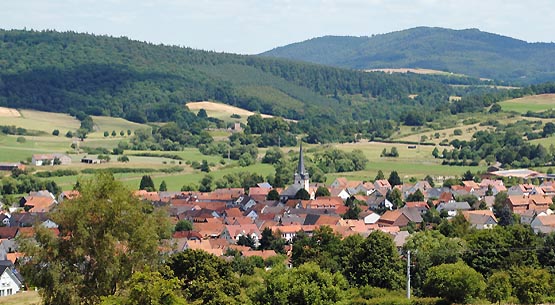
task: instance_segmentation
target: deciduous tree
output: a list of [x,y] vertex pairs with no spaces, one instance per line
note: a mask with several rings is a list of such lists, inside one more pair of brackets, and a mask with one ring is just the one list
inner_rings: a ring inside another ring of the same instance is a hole
[[158,249],[161,238],[169,238],[169,226],[162,215],[152,212],[152,208],[138,199],[109,173],[102,173],[89,180],[80,181],[79,188],[80,196],[62,202],[50,216],[59,226],[59,235],[54,235],[52,231],[41,226],[35,226],[36,236],[34,241],[22,240],[22,249],[27,256],[22,268],[22,272],[31,285],[40,287],[40,293],[44,304],[98,304],[102,296],[113,295],[117,290],[134,272],[155,267],[158,261]]

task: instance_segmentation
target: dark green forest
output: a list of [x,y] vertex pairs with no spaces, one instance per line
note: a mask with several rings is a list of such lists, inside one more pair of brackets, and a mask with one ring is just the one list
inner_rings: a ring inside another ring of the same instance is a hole
[[[423,112],[421,119],[430,121],[448,110],[449,95],[466,95],[475,91],[447,86],[462,80],[445,77],[422,77],[418,75],[390,75],[383,73],[367,73],[285,60],[211,52],[182,47],[158,45],[121,38],[67,32],[0,30],[0,105],[17,108],[26,108],[75,114],[106,115],[125,118],[135,122],[177,122],[180,128],[191,128],[200,121],[182,105],[190,101],[213,100],[260,112],[303,121],[302,129],[306,132],[317,131],[318,135],[313,135],[310,142],[325,142],[351,131],[329,131],[329,126],[339,127],[365,121],[372,126],[384,125],[383,120],[403,121],[410,112]],[[474,79],[465,79],[463,83],[481,83]],[[418,95],[418,99],[409,99],[410,94]]]
[[495,34],[480,31],[476,29],[454,30],[441,28],[420,27],[406,30],[368,37],[336,36],[325,36],[277,48],[264,53],[261,55],[299,60],[339,67],[357,69],[392,68],[425,68],[464,74],[476,77],[482,77],[520,84],[531,84],[555,80],[555,44],[551,43],[531,43]]

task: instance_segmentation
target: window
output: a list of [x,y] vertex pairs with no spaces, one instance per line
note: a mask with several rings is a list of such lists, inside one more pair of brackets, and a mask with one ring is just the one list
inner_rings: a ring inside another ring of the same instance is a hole
[[0,296],[4,296],[4,290],[0,290]]
[[11,289],[7,289],[7,295],[12,295],[12,289],[10,288]]

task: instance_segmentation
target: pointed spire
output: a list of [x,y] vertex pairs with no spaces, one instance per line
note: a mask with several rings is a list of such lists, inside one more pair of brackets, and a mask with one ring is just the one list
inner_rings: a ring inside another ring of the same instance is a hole
[[306,170],[305,170],[303,153],[302,146],[302,142],[301,140],[300,147],[299,158],[297,172],[301,177],[304,177],[306,174]]

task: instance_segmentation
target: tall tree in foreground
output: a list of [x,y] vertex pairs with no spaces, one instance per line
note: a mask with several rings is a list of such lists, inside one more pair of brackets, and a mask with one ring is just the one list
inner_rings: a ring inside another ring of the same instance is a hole
[[397,289],[401,288],[404,281],[403,277],[401,261],[393,240],[389,234],[376,230],[371,233],[358,248],[354,249],[349,258],[349,263],[345,271],[347,279],[354,285],[359,286],[364,286],[368,285],[376,287],[391,289]]
[[80,196],[72,200],[67,200],[60,204],[50,216],[59,226],[58,237],[52,231],[39,225],[35,227],[36,235],[34,240],[22,240],[22,250],[27,256],[26,262],[22,267],[22,272],[30,285],[39,287],[44,304],[98,304],[103,296],[113,295],[117,289],[136,272],[157,265],[159,241],[168,237],[169,228],[163,215],[153,212],[151,207],[138,199],[109,173],[103,172],[88,180],[80,181],[79,186]]

